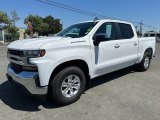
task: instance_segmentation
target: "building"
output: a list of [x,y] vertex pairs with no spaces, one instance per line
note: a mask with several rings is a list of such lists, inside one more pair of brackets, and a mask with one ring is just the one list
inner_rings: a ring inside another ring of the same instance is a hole
[[144,33],[144,37],[156,37],[156,40],[159,41],[160,41],[160,32],[154,31],[148,31]]
[[[4,24],[0,24],[0,43],[11,42],[13,41],[13,35],[10,33],[8,33],[7,29],[5,29],[7,25]],[[19,32],[18,30],[19,35],[16,39],[16,40],[20,40],[25,39],[25,30],[27,30],[23,28],[19,28]]]

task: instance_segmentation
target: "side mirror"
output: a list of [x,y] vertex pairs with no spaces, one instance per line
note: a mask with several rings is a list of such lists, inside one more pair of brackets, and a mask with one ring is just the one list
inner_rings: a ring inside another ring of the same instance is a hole
[[99,46],[100,42],[103,42],[109,40],[111,39],[106,35],[108,34],[96,34],[94,37],[94,44],[95,46]]

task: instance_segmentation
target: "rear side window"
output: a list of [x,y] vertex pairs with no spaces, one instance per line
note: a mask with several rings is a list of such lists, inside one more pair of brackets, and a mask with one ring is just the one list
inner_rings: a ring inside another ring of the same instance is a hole
[[119,28],[121,36],[121,39],[129,39],[134,37],[134,35],[131,25],[122,23],[118,23]]

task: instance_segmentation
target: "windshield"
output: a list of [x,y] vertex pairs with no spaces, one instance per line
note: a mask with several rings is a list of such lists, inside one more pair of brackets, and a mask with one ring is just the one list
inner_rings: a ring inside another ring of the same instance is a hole
[[61,36],[74,38],[78,38],[86,36],[93,28],[97,23],[98,22],[87,22],[85,23],[81,23],[73,25],[63,30],[56,35],[57,36]]

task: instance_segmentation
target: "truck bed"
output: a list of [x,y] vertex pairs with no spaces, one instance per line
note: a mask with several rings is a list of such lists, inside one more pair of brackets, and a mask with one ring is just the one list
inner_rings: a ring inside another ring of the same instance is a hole
[[[152,56],[153,54],[152,58],[153,57],[155,53],[156,43],[156,38],[154,37],[141,37],[143,38],[138,38],[139,40],[139,56],[143,56],[144,52],[145,52],[146,48],[152,48],[153,52],[152,50],[153,53]],[[140,60],[142,59],[141,57]]]

